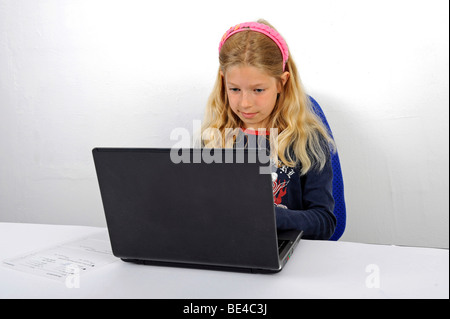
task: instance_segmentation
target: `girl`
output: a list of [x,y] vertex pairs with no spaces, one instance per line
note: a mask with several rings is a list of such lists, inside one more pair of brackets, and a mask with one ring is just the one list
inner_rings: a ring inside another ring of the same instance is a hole
[[[333,235],[337,221],[333,214],[334,204],[332,193],[332,169],[330,159],[330,150],[334,148],[333,140],[319,118],[313,112],[309,98],[304,92],[296,67],[285,41],[270,24],[263,20],[257,22],[243,23],[231,28],[225,33],[219,46],[219,60],[220,64],[215,85],[208,101],[202,128],[202,145],[208,147],[234,147],[243,134],[247,139],[254,135],[269,135],[271,130],[275,128],[278,134],[270,150],[271,154],[279,159],[272,175],[277,228],[282,230],[291,229],[304,230],[304,238],[315,239],[328,239]],[[241,136],[234,134],[230,136],[229,132],[234,132],[238,128]]]

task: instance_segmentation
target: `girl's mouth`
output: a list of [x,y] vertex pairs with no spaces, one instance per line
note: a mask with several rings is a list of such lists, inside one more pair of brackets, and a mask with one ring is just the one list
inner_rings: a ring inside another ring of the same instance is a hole
[[256,116],[258,114],[256,113],[247,113],[241,112],[242,116],[247,119],[250,119]]

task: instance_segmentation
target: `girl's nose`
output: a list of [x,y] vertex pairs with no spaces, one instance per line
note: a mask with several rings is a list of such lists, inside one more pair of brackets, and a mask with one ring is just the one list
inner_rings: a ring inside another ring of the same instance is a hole
[[244,92],[242,92],[240,104],[241,107],[248,107],[252,106],[251,99],[248,93]]

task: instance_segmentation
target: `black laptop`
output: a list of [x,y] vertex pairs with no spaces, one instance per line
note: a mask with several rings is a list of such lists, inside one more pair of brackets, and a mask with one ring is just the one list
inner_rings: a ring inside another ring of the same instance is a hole
[[270,164],[257,155],[250,153],[256,150],[240,149],[209,149],[113,148],[94,148],[93,155],[113,254],[121,260],[151,265],[172,266],[257,273],[270,273],[279,272],[288,260],[301,238],[301,231],[277,232],[274,206],[271,174],[266,172]]

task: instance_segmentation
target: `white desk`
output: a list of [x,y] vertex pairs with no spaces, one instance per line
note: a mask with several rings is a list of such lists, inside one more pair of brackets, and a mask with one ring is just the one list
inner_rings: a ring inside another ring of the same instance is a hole
[[[148,266],[126,263],[119,260],[84,274],[80,278],[80,287],[68,289],[65,284],[53,280],[0,266],[0,298],[168,298],[172,299],[197,298],[239,299],[244,298],[258,299],[277,298],[449,298],[449,250],[364,244],[345,242],[312,241],[302,240],[283,271],[272,275],[249,274],[204,270]],[[29,224],[0,223],[0,260],[14,257],[32,251],[41,250],[60,243],[105,231],[104,228]],[[376,282],[367,277],[376,275],[379,270],[379,287],[367,287]]]

